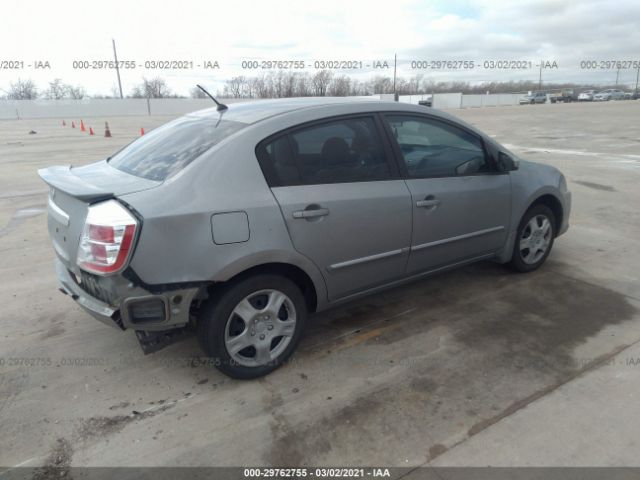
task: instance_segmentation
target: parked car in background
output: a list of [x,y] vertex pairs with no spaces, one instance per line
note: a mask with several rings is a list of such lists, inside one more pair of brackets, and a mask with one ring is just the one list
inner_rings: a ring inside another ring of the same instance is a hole
[[626,98],[625,93],[624,91],[617,89],[612,89],[611,92],[611,99],[614,100],[623,100]]
[[593,101],[596,94],[596,90],[588,90],[581,92],[578,96],[578,101]]
[[[544,263],[557,237],[568,230],[571,198],[564,175],[553,166],[521,160],[489,136],[447,113],[405,103],[318,98],[250,102],[192,113],[151,131],[105,160],[81,167],[57,166],[38,171],[49,187],[48,228],[55,252],[55,268],[62,290],[95,318],[115,328],[134,330],[145,353],[164,347],[172,338],[194,328],[204,351],[221,371],[234,378],[252,378],[267,374],[287,360],[301,339],[309,313],[457,266],[488,259],[509,264],[519,272],[532,272]],[[536,295],[524,282],[523,295]],[[478,286],[487,289],[490,278]]]
[[547,97],[546,92],[542,91],[536,91],[522,97],[519,101],[520,104],[541,104],[546,103]]
[[603,91],[595,94],[593,98],[593,101],[599,102],[600,101],[607,101],[611,100],[611,96],[609,92],[605,91]]
[[634,98],[634,94],[631,92],[624,92],[624,100],[632,100]]
[[594,97],[594,101],[624,100],[624,92],[620,90],[616,89],[607,89],[597,93]]
[[573,89],[562,89],[560,92],[550,95],[550,99],[551,103],[559,103],[564,102],[569,103],[578,99],[577,95]]

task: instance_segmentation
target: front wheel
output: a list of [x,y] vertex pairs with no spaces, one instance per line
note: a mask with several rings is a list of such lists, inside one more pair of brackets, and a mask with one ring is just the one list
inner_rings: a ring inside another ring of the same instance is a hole
[[232,378],[247,379],[263,376],[278,368],[292,354],[300,340],[305,327],[307,312],[305,300],[298,286],[287,278],[276,275],[260,274],[225,287],[206,302],[198,322],[198,335],[201,346],[208,356],[212,358],[217,368]]
[[556,220],[554,215],[550,208],[544,205],[535,205],[526,212],[521,221],[518,229],[511,262],[511,266],[516,270],[520,272],[529,272],[537,269],[543,264],[550,252],[554,241],[556,230]]

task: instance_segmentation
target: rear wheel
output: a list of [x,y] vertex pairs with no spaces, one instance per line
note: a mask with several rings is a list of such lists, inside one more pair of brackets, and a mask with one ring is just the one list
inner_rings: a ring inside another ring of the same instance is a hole
[[543,264],[550,252],[554,241],[556,220],[554,215],[550,208],[544,205],[534,205],[524,215],[519,225],[515,243],[511,262],[511,266],[518,271],[523,272],[529,272],[537,269]]
[[304,297],[296,284],[284,277],[264,274],[251,277],[226,287],[206,303],[198,323],[198,334],[201,345],[206,353],[215,360],[215,365],[224,373],[232,378],[247,379],[265,375],[276,369],[289,358],[299,342],[305,326],[307,313]]

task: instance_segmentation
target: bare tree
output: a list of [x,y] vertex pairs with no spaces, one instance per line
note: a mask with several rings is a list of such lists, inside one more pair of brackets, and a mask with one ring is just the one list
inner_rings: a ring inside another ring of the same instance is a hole
[[356,79],[355,79],[351,82],[349,95],[352,96],[359,96],[366,95],[366,84]]
[[260,94],[262,86],[262,82],[260,77],[250,77],[248,80],[248,90],[249,90],[251,94],[251,98],[260,98]]
[[331,96],[349,96],[351,80],[347,75],[342,75],[334,78],[333,79],[328,87],[328,91]]
[[312,89],[311,80],[308,74],[306,72],[298,76],[297,80],[296,89],[296,96],[305,97],[312,95]]
[[255,95],[259,98],[269,98],[269,92],[268,85],[265,74],[260,77],[256,77],[254,83],[254,87]]
[[142,83],[134,87],[131,93],[131,97],[136,98],[159,98],[176,97],[172,93],[165,80],[160,77],[157,77],[150,79],[143,77]]
[[282,69],[275,74],[271,73],[270,76],[272,82],[273,90],[273,96],[277,98],[281,98],[285,96],[285,81],[284,74]]
[[225,88],[225,92],[229,92],[227,94],[235,98],[240,98],[244,96],[246,83],[247,83],[246,77],[242,76],[237,76],[226,81]]
[[242,90],[242,97],[245,98],[253,98],[253,86],[249,78],[246,78]]
[[327,70],[321,70],[315,74],[312,78],[313,92],[315,96],[325,96],[333,75],[331,71]]
[[[408,81],[404,78],[400,77],[396,79],[395,92],[400,95],[400,94],[405,95],[405,94],[409,94],[410,90],[410,86]],[[394,89],[393,82],[391,84],[391,93],[394,93]]]
[[380,76],[376,76],[370,81],[370,85],[372,90],[372,93],[377,94],[384,94],[393,93],[393,82],[390,77]]
[[172,93],[170,89],[167,85],[165,80],[159,77],[156,77],[148,80],[144,78],[145,89],[148,98],[162,98],[172,96]]
[[50,82],[49,83],[49,87],[44,93],[45,98],[57,100],[65,98],[67,93],[65,86],[60,78],[57,78]]
[[284,95],[283,96],[288,98],[293,97],[298,95],[296,90],[298,77],[299,73],[293,72],[288,71],[284,72],[283,79],[283,91]]
[[87,96],[86,91],[84,87],[80,86],[65,85],[66,93],[69,99],[82,99]]
[[31,79],[23,80],[19,78],[16,83],[10,83],[10,86],[7,97],[14,100],[29,100],[36,99],[39,94],[36,85]]
[[84,87],[80,86],[73,86],[69,84],[64,84],[60,78],[57,78],[50,82],[49,83],[49,88],[44,93],[45,98],[49,99],[58,100],[69,98],[70,99],[83,99],[86,95],[86,91]]

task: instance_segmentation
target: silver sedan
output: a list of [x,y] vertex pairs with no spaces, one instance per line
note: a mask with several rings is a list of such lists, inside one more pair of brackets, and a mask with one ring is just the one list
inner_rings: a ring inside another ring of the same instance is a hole
[[50,188],[48,226],[55,253],[55,264],[62,291],[98,320],[116,328],[134,330],[145,353],[155,351],[194,329],[213,364],[232,377],[251,378],[269,373],[287,360],[301,339],[309,313],[481,259],[505,263],[521,273],[535,270],[545,262],[556,238],[568,229],[571,199],[564,176],[554,167],[522,160],[488,136],[451,115],[435,110],[402,103],[321,98],[275,100],[216,107],[179,118],[145,135],[107,159],[82,167],[50,167],[39,172]]

